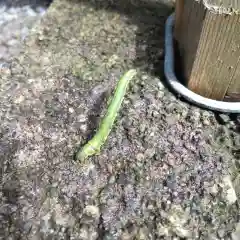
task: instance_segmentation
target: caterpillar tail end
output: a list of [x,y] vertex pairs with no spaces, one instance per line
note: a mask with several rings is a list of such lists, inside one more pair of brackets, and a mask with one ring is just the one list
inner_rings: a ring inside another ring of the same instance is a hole
[[89,143],[82,148],[77,154],[76,156],[76,160],[82,163],[82,162],[84,163],[90,156],[98,154],[100,152],[100,148],[98,147],[93,147],[93,143],[92,145],[90,141]]

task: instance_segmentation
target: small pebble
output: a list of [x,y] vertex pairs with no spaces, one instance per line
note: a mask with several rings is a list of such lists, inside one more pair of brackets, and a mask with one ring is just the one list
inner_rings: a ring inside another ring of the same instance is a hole
[[70,107],[69,110],[70,113],[73,113],[74,111],[74,109]]
[[99,217],[100,213],[99,208],[97,206],[91,205],[87,205],[83,211],[86,215],[91,216],[97,218]]
[[158,81],[158,87],[160,91],[164,90],[165,87],[164,86],[161,81]]
[[217,230],[219,231],[217,232],[219,237],[222,238],[224,237],[225,233],[226,232],[222,229],[219,229],[221,230]]
[[219,119],[220,117],[221,122],[225,124],[230,121],[230,119],[229,115],[225,114],[219,114]]
[[108,183],[109,181],[109,184],[111,184],[115,183],[116,179],[114,175],[110,176]]

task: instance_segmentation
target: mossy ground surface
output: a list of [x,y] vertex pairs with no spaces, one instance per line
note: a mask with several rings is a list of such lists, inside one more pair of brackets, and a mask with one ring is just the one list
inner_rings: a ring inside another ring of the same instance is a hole
[[[131,1],[123,0],[117,4],[113,1],[78,1],[56,0],[50,7],[47,14],[35,28],[27,40],[20,56],[13,60],[9,67],[1,70],[0,89],[0,143],[1,179],[0,226],[2,239],[165,239],[240,239],[236,228],[240,228],[238,203],[239,195],[239,153],[240,139],[237,119],[202,110],[178,99],[165,87],[163,74],[164,28],[165,20],[173,9],[167,1]],[[74,154],[93,134],[106,108],[108,97],[112,92],[119,77],[130,68],[136,68],[139,74],[132,82],[114,127],[100,155],[89,159],[89,164],[83,167],[74,162]]]

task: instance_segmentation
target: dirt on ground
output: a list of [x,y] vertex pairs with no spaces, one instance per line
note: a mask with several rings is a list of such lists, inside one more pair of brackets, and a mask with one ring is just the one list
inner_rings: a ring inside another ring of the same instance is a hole
[[[238,116],[218,114],[197,108],[176,97],[165,85],[163,69],[164,49],[164,27],[166,18],[173,10],[171,1],[106,1],[87,1],[55,0],[42,20],[33,30],[22,51],[9,65],[1,68],[0,91],[0,169],[0,230],[2,239],[77,239],[87,240],[100,239],[106,240],[124,239],[170,239],[235,240],[240,239],[239,200],[240,188],[239,151],[240,141]],[[78,163],[73,159],[76,152],[93,134],[106,110],[108,97],[112,94],[115,85],[120,76],[130,68],[136,68],[138,72],[137,77],[132,81],[113,129],[100,154],[89,159],[88,164],[84,165]]]

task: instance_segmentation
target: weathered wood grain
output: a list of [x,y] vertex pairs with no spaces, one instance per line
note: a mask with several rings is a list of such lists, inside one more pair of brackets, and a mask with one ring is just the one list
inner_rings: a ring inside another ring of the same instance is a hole
[[177,2],[182,2],[176,7],[181,8],[176,11],[177,16],[175,26],[175,36],[177,40],[179,49],[183,63],[183,75],[185,79],[189,79],[191,75],[191,71],[194,61],[200,37],[205,13],[203,8],[198,8],[199,4],[191,0],[180,0]]
[[197,3],[202,2],[207,9],[213,12],[223,14],[223,13],[228,14],[240,14],[240,1],[238,0],[195,0]]
[[[240,92],[240,15],[236,14],[231,15],[221,14],[216,14],[208,10],[203,3],[191,0],[178,0],[176,12],[175,37],[177,41],[183,67],[182,71],[188,88],[197,93],[209,98],[220,100],[224,99],[225,95],[228,95],[228,99],[239,94]],[[215,0],[211,3],[218,1]]]

